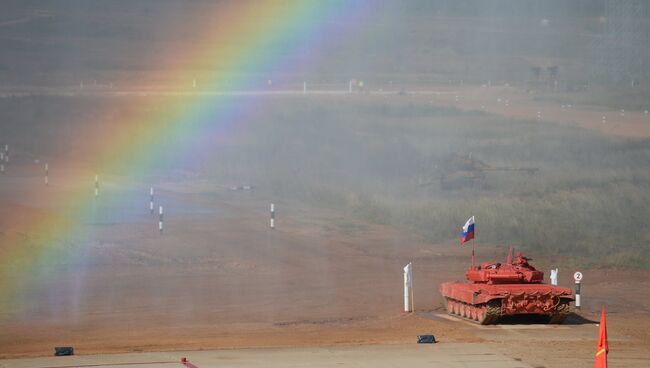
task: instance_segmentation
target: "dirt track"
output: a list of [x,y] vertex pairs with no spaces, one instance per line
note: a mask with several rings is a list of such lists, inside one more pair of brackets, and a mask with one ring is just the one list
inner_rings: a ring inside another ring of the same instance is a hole
[[[508,86],[479,87],[475,86],[450,86],[442,85],[416,88],[407,92],[411,99],[425,101],[435,105],[452,106],[469,110],[483,111],[509,118],[536,120],[542,124],[549,122],[566,124],[594,130],[611,135],[640,138],[650,137],[650,115],[640,111],[631,111],[623,112],[598,106],[574,106],[535,100],[535,94],[526,92],[520,88]],[[0,90],[0,96],[50,95],[77,96],[89,95],[94,96],[198,96],[299,96],[304,94],[300,88],[225,92],[215,91],[171,90],[141,86],[122,90],[103,87],[92,89],[81,90],[74,88],[54,88],[6,87]],[[329,96],[336,95],[343,96],[349,93],[344,89],[331,89],[338,86],[322,85],[308,90],[307,94],[311,96]],[[369,95],[380,97],[399,95],[399,90],[368,90]]]
[[[0,342],[5,357],[45,355],[56,345],[74,345],[81,354],[127,351],[350,344],[409,343],[418,335],[429,331],[445,341],[494,343],[495,348],[527,362],[542,362],[548,367],[559,366],[579,352],[575,366],[587,366],[597,328],[592,324],[552,327],[532,325],[528,330],[494,327],[483,328],[436,316],[442,312],[435,285],[445,280],[459,278],[468,260],[468,250],[453,244],[429,245],[391,228],[357,223],[324,210],[279,202],[278,228],[273,231],[266,228],[266,201],[252,193],[219,189],[212,193],[175,193],[170,191],[160,194],[176,202],[179,209],[193,207],[199,215],[187,214],[170,222],[163,237],[155,233],[155,222],[146,211],[132,223],[97,225],[97,241],[79,251],[93,263],[73,266],[25,294],[24,309],[4,320]],[[609,307],[612,359],[616,359],[619,346],[626,351],[626,366],[643,366],[643,347],[650,337],[643,327],[650,321],[648,271],[635,272],[586,270],[583,291],[588,318],[595,318],[598,304],[605,301]],[[416,316],[401,314],[401,267],[411,259],[415,265]],[[3,217],[29,210],[25,207],[11,204],[4,198]],[[562,284],[570,284],[567,271],[562,272]],[[486,245],[479,250],[479,255],[492,253]],[[551,350],[558,356],[557,361],[546,359]],[[23,177],[25,183],[38,178]],[[27,185],[17,192],[31,189]]]
[[[93,218],[88,219],[93,236],[75,249],[76,258],[53,274],[37,275],[37,282],[20,292],[16,305],[0,319],[0,357],[47,356],[55,345],[73,345],[80,354],[133,351],[353,344],[411,343],[418,334],[433,333],[442,341],[486,343],[505,354],[539,367],[590,366],[597,328],[590,321],[568,326],[479,327],[437,315],[443,313],[436,285],[446,280],[460,279],[469,259],[469,250],[453,244],[426,244],[405,232],[389,227],[362,223],[322,208],[308,208],[299,203],[276,203],[278,214],[276,231],[267,227],[269,199],[253,191],[230,191],[225,183],[187,181],[165,184],[158,195],[166,203],[167,223],[163,236],[156,232],[156,218],[149,215],[145,195],[141,207],[134,205],[106,218],[101,209],[113,202],[106,198],[143,189],[131,189],[122,178],[109,178]],[[645,352],[650,337],[646,328],[650,320],[650,271],[585,270],[583,317],[594,320],[601,303],[608,304],[611,361],[631,368],[649,364]],[[7,245],[25,235],[38,239],[39,234],[24,234],[21,219],[60,217],[67,193],[77,187],[57,174],[51,176],[51,185],[44,190],[39,170],[26,162],[5,175],[0,183],[1,243]],[[412,260],[415,266],[415,315],[401,314],[402,266]],[[500,256],[504,249],[481,244],[478,257]],[[630,122],[630,135],[649,134],[646,124],[637,130],[637,123]],[[561,284],[570,285],[570,270],[561,269]],[[535,108],[513,109],[513,116],[526,115]],[[587,125],[589,114],[574,112]],[[65,171],[73,174],[77,169],[71,165]]]

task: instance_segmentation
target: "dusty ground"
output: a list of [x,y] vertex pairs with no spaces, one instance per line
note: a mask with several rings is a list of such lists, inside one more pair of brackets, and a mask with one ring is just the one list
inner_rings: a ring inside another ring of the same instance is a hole
[[7,360],[0,360],[0,367],[26,368],[107,367],[142,367],[153,368],[182,367],[187,365],[181,363],[181,356],[189,361],[188,367],[268,367],[273,368],[296,367],[329,367],[342,365],[363,368],[423,367],[436,368],[526,368],[533,367],[518,359],[505,356],[494,351],[484,344],[478,343],[439,343],[434,345],[402,344],[323,347],[243,349],[131,353],[103,355],[92,355],[61,357],[47,357]]
[[[606,304],[609,311],[610,361],[624,367],[648,366],[647,346],[650,341],[650,271],[613,270],[584,270],[582,319],[575,317],[565,326],[499,326],[481,327],[444,317],[436,287],[441,281],[461,279],[471,252],[454,244],[426,244],[402,230],[359,222],[326,209],[306,207],[299,203],[277,202],[277,229],[268,229],[268,204],[272,201],[256,191],[229,191],[228,184],[193,180],[160,184],[157,199],[167,208],[165,234],[157,233],[157,217],[149,215],[147,187],[120,177],[103,178],[101,195],[87,215],[86,231],[61,251],[71,255],[54,270],[38,272],[13,295],[0,317],[0,358],[50,355],[54,346],[73,345],[79,354],[118,352],[269,347],[412,343],[418,334],[432,333],[445,342],[482,342],[505,355],[536,367],[591,366],[597,331],[594,321],[601,304]],[[30,232],[34,222],[65,221],[71,192],[93,188],[71,179],[84,169],[59,162],[57,172],[51,174],[49,188],[43,185],[40,167],[25,162],[16,164],[0,179],[0,235],[4,248],[28,238],[45,239],[49,235]],[[478,89],[466,92],[457,104],[466,107],[483,104],[487,110],[513,116],[535,116],[538,105],[508,89],[510,107],[487,103],[493,98]],[[415,264],[415,315],[402,314],[402,267],[411,260]],[[548,117],[566,116],[565,122],[605,130],[595,118],[601,111],[562,111],[547,105]],[[650,136],[642,115],[629,115],[617,125],[616,134]],[[477,252],[481,259],[503,257],[504,249],[481,244]],[[572,270],[560,268],[561,284],[570,286]],[[455,104],[453,94],[434,95],[438,102]],[[5,284],[16,282],[5,272]],[[115,209],[120,197],[130,199]]]
[[[508,117],[538,121],[538,112],[540,117],[540,125],[548,122],[561,123],[596,130],[604,133],[628,137],[650,137],[650,116],[642,111],[623,111],[597,106],[591,106],[583,105],[579,106],[541,101],[536,100],[536,93],[524,91],[520,88],[507,86],[478,87],[474,86],[445,86],[433,91],[420,91],[422,98],[428,98],[433,104],[451,105],[470,110],[480,110]],[[413,93],[418,94],[417,90]]]

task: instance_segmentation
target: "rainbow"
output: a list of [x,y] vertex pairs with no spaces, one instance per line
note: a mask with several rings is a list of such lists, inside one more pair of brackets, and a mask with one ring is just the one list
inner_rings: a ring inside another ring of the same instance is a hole
[[[251,74],[247,76],[234,73],[244,64],[249,71],[263,70],[271,78],[279,78],[301,67],[294,63],[315,63],[322,50],[339,42],[345,32],[352,32],[370,10],[371,2],[327,1],[306,0],[292,1],[233,1],[224,4],[208,24],[199,25],[206,39],[182,52],[189,65],[169,79],[182,82],[176,89],[186,89],[193,79],[198,80],[203,90],[218,91],[244,91],[256,88],[267,80]],[[96,173],[122,173],[126,176],[137,177],[148,170],[169,148],[157,143],[170,136],[181,145],[174,148],[179,160],[199,154],[196,147],[205,147],[205,143],[225,136],[258,108],[254,99],[215,94],[208,97],[189,94],[177,98],[168,106],[144,106],[135,110],[132,116],[96,148],[92,158],[95,168],[91,171],[79,173],[79,181],[90,183]],[[94,237],[86,219],[91,216],[96,204],[92,186],[66,194],[65,202],[71,204],[64,214],[31,209],[24,216],[0,219],[0,229],[11,229],[10,233],[4,233],[0,247],[0,320],[5,318],[20,308],[20,295],[27,286],[43,277],[52,277],[56,270],[56,264],[64,257],[72,257],[84,242],[78,240]],[[161,63],[176,58],[180,50],[171,50],[169,55],[160,56]],[[136,99],[139,104],[160,104],[159,99]],[[212,62],[215,68],[204,68]]]

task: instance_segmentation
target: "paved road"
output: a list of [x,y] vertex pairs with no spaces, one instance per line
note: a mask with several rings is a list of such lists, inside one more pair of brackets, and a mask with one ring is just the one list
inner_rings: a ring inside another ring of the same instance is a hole
[[191,364],[197,368],[216,367],[279,367],[366,367],[370,368],[407,367],[492,368],[531,368],[527,364],[494,352],[486,345],[474,343],[440,343],[432,345],[414,345],[383,345],[309,348],[255,349],[179,352],[139,353],[66,357],[56,357],[4,360],[0,360],[0,367],[23,368],[70,368],[75,367],[130,368],[134,367],[157,368],[184,367],[180,362],[181,357],[187,357]]

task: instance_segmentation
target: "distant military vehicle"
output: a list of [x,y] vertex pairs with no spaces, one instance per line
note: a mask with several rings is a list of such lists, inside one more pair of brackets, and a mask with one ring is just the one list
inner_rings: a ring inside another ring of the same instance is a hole
[[[467,155],[454,154],[443,157],[434,165],[433,170],[429,169],[433,172],[433,177],[439,179],[440,188],[446,190],[465,188],[470,187],[470,188],[483,189],[487,188],[486,172],[497,171],[510,171],[525,172],[529,174],[535,174],[539,169],[532,167],[515,167],[503,166],[495,167],[473,157],[471,153]],[[434,184],[437,180],[429,180],[421,185],[425,186]]]

